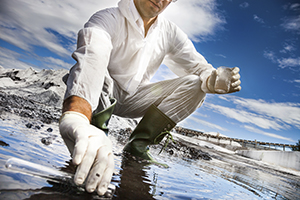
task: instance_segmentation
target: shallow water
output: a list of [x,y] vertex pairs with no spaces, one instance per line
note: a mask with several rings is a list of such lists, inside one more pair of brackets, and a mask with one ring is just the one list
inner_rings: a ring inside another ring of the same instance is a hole
[[[121,156],[122,145],[114,137],[110,136],[114,144],[115,160],[116,165],[115,169],[116,173],[113,177],[112,183],[117,187],[112,199],[245,199],[300,199],[300,178],[299,173],[272,166],[235,155],[204,148],[203,150],[211,155],[212,161],[186,159],[177,154],[169,155],[166,151],[157,156],[158,149],[151,149],[158,161],[170,165],[167,169],[154,165],[150,165],[130,159],[126,159]],[[69,154],[58,132],[57,123],[49,124],[9,115],[11,116],[1,116],[0,125],[0,199],[101,199],[97,195],[79,191],[66,184],[57,184],[48,179],[11,171],[5,168],[5,163],[10,157],[15,157],[55,169],[74,173],[75,169],[70,163]],[[47,145],[43,143],[45,139],[51,143]]]

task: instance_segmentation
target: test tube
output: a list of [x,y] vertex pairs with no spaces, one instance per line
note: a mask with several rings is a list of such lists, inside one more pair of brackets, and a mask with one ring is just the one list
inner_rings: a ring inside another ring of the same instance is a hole
[[[32,175],[48,179],[57,183],[66,184],[71,185],[69,186],[75,187],[80,191],[85,191],[84,186],[84,185],[77,186],[74,182],[73,179],[74,175],[69,173],[60,171],[55,169],[43,166],[39,164],[34,163],[17,158],[11,158],[6,161],[5,166],[7,169],[22,173],[29,175]],[[107,197],[111,197],[115,190],[115,185],[111,184],[109,184],[108,188],[108,192],[104,195]]]
[[219,67],[217,70],[217,75],[215,83],[215,91],[220,94],[224,94],[228,92],[229,92],[230,88],[231,81],[232,75],[232,70],[231,68]]
[[11,158],[6,161],[5,167],[8,169],[26,174],[31,175],[38,176],[43,178],[54,179],[62,180],[62,181],[73,178],[72,177],[72,174],[65,172],[64,172],[47,167],[43,166],[39,164],[34,163],[17,158]]

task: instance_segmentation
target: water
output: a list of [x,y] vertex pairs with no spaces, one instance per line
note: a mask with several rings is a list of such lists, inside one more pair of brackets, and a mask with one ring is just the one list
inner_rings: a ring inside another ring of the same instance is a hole
[[[117,187],[112,199],[244,199],[300,199],[300,177],[298,172],[276,167],[263,163],[238,156],[205,148],[202,150],[210,154],[211,160],[188,159],[175,152],[172,156],[165,151],[157,157],[158,149],[152,150],[158,161],[169,165],[168,169],[135,160],[123,158],[121,152],[123,145],[114,136],[110,136],[114,145],[115,161],[116,165],[112,183]],[[73,174],[76,168],[70,162],[69,154],[59,134],[57,124],[45,124],[39,121],[33,121],[11,115],[3,116],[0,123],[0,199],[76,199],[102,199],[96,193],[90,194],[72,187],[71,184],[54,182],[47,178],[13,171],[5,167],[5,162],[12,157],[19,158],[51,168],[55,170],[59,170]]]

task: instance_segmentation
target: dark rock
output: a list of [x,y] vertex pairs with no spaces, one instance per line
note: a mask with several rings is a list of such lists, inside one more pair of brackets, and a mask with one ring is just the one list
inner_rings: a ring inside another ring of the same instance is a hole
[[52,128],[48,128],[47,131],[48,132],[52,132],[54,130]]
[[1,140],[0,141],[0,146],[8,146],[10,145],[5,142]]
[[48,90],[43,92],[42,92],[38,94],[30,95],[28,97],[29,99],[40,103],[43,104],[51,106],[55,106],[59,104],[59,102],[62,102],[62,97],[60,96],[56,93],[50,90]]
[[45,90],[46,88],[46,90],[53,86],[57,86],[60,87],[60,85],[58,85],[53,82],[49,82],[47,83],[42,83],[42,84]]
[[53,140],[53,138],[49,137],[45,137],[41,139],[41,142],[46,145],[48,145],[52,144]]
[[27,123],[26,126],[28,128],[32,128],[33,124],[29,123]]
[[[196,160],[201,159],[206,160],[210,160],[212,159],[209,153],[205,152],[204,152],[198,148],[192,145],[187,145],[181,142],[177,141],[175,142],[177,143],[169,143],[166,148],[166,151],[171,155],[176,155],[174,154],[180,155],[184,158],[187,158]],[[161,143],[160,145],[162,146]]]
[[8,72],[3,76],[0,78],[4,77],[8,77],[12,79],[14,81],[21,81],[21,78],[16,76],[19,72],[20,71],[15,70],[17,71]]
[[116,137],[117,141],[122,144],[124,145],[128,140],[128,139],[132,132],[132,129],[131,128],[127,128],[125,129],[115,130],[111,130],[110,128],[109,133],[109,134],[114,135],[112,136]]
[[61,109],[49,105],[36,102],[33,100],[27,99],[23,97],[11,94],[7,94],[0,91],[0,110],[2,110],[16,114],[20,116],[27,117],[33,119],[38,119],[45,123],[49,124],[53,122],[58,122],[59,118],[61,114]]

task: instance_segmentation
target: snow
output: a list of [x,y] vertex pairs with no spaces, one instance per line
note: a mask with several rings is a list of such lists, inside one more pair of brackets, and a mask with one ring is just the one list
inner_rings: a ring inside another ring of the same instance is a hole
[[238,149],[237,154],[260,161],[262,161],[273,165],[287,168],[299,171],[300,173],[300,152],[286,151],[266,151],[246,150],[239,150]]

